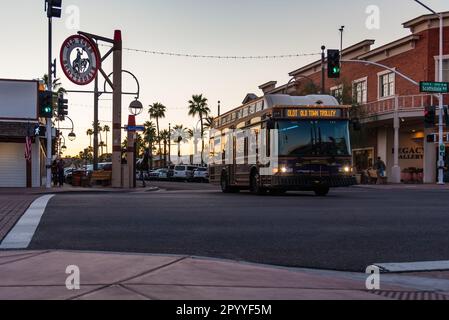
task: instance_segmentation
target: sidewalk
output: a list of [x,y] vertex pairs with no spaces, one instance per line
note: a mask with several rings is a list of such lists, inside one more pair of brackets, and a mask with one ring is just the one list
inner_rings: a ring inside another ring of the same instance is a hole
[[146,192],[150,192],[159,190],[158,187],[152,186],[148,186],[144,188],[139,186],[135,189],[124,189],[108,187],[104,187],[96,186],[88,188],[76,187],[70,185],[66,185],[62,188],[54,187],[50,189],[43,188],[0,188],[0,195],[41,195],[50,194],[73,193],[105,193],[110,192],[123,193]]
[[[0,300],[34,299],[41,300],[53,299],[58,300],[185,300],[299,300],[322,299],[327,300],[432,299],[445,300],[449,298],[449,275],[439,275],[445,279],[436,279],[434,274],[428,279],[422,274],[410,276],[404,275],[386,275],[382,277],[382,291],[372,292],[365,290],[366,275],[361,274],[301,269],[292,269],[183,256],[172,256],[56,251],[2,251],[0,257]],[[66,288],[66,268],[71,265],[79,266],[81,285],[80,290],[71,291]],[[439,293],[425,288],[436,281],[445,285]],[[417,283],[415,287],[410,287],[410,283]]]
[[441,186],[434,184],[387,184],[385,185],[357,185],[352,187],[354,188],[369,189],[376,190],[380,189],[381,190],[422,190],[445,191],[449,191],[449,184],[446,184]]

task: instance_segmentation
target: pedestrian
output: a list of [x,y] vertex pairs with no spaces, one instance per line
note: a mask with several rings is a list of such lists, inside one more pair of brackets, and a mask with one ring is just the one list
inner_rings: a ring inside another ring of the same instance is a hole
[[144,155],[140,168],[140,172],[141,172],[140,176],[144,188],[146,187],[145,174],[143,173],[147,173],[148,175],[149,169],[149,160],[150,156],[149,149],[146,149]]
[[64,169],[65,165],[63,159],[60,159],[58,162],[57,166],[58,176],[59,187],[63,187],[64,185],[64,179],[65,181],[64,173]]
[[51,169],[52,175],[52,179],[53,185],[55,188],[58,184],[58,164],[57,160],[54,160],[52,163]]
[[383,178],[387,175],[385,175],[386,169],[386,165],[384,161],[383,161],[381,157],[378,157],[376,162],[375,164],[375,168],[377,171],[379,177]]

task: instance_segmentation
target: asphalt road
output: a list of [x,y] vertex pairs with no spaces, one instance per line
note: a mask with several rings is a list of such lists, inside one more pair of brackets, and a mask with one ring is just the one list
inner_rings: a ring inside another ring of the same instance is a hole
[[57,249],[172,254],[183,254],[230,259],[284,266],[353,271],[364,271],[367,266],[375,263],[449,260],[449,199],[447,191],[342,189],[334,191],[327,198],[319,198],[307,193],[273,197],[260,197],[247,194],[222,194],[211,186],[176,183],[162,186],[168,189],[159,192],[136,194],[83,194],[57,195],[51,200],[29,249]]

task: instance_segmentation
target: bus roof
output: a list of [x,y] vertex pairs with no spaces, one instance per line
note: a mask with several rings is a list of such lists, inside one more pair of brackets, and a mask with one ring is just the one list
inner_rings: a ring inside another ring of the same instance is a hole
[[317,95],[297,96],[293,96],[281,94],[268,94],[244,105],[229,111],[219,117],[215,118],[214,121],[215,128],[229,125],[249,117],[254,114],[272,109],[276,107],[286,106],[293,107],[299,107],[323,105],[324,106],[339,106],[339,102],[335,97],[328,95]]
[[339,106],[339,102],[335,97],[328,95],[315,95],[301,96],[279,95],[266,95],[265,98],[267,104],[267,108],[272,108],[278,106],[287,106],[294,107],[323,105],[328,106]]

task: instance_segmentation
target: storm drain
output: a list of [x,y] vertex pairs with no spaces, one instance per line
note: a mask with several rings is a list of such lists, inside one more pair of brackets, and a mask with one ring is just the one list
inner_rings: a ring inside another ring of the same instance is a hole
[[449,300],[449,296],[448,296],[434,292],[418,291],[419,292],[401,291],[371,291],[372,294],[377,295],[381,297],[390,299],[394,300],[409,301],[444,301]]

